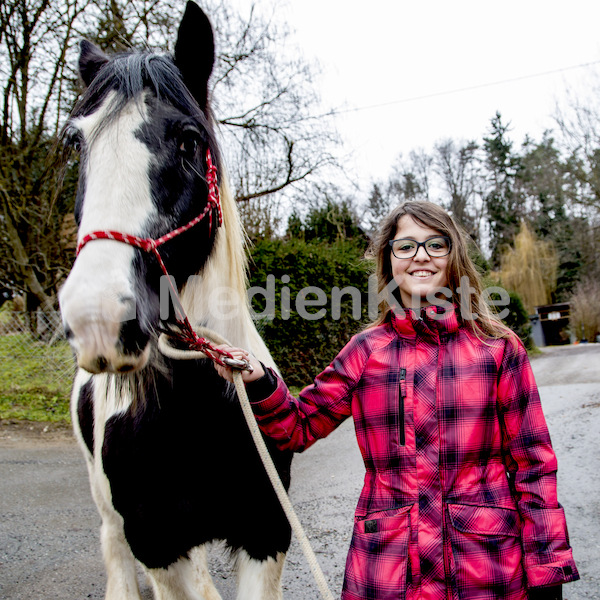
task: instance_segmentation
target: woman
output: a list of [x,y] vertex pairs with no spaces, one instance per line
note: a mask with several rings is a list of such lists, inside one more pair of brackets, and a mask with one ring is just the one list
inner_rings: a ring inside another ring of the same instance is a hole
[[[579,579],[569,543],[564,513],[556,498],[556,463],[529,360],[520,340],[494,316],[482,301],[481,281],[467,253],[466,239],[448,214],[430,202],[411,202],[401,205],[386,218],[374,243],[379,289],[392,291],[376,323],[351,339],[336,358],[296,400],[281,380],[242,349],[226,348],[236,357],[250,360],[255,372],[243,374],[260,428],[282,447],[301,452],[352,415],[366,470],[365,482],[356,510],[353,537],[347,559],[342,599],[506,600],[561,599],[563,583]],[[231,380],[231,370],[217,366],[220,375]]]

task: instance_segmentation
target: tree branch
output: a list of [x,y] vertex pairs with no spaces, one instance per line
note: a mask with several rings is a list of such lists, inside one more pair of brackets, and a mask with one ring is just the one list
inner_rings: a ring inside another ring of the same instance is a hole
[[2,199],[4,218],[4,225],[7,236],[17,264],[22,273],[27,285],[27,289],[33,293],[35,297],[39,300],[43,310],[53,310],[54,306],[52,298],[46,294],[36,275],[34,270],[29,262],[29,258],[13,221],[8,202],[8,194],[4,188],[0,188],[0,195]]

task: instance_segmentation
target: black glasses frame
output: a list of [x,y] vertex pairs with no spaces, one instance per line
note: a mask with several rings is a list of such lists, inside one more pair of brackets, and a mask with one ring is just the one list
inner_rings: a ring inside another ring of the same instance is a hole
[[[439,258],[447,256],[450,252],[452,248],[450,237],[439,235],[428,237],[424,242],[419,242],[413,239],[409,238],[400,238],[393,240],[389,240],[389,244],[391,248],[392,252],[397,259],[401,260],[414,258],[418,252],[420,247],[424,247],[425,251],[430,258]],[[395,254],[393,246],[395,242],[401,241],[404,240],[416,243],[416,248],[414,253],[410,256],[404,256],[400,257]],[[441,255],[432,256],[428,251],[426,245],[430,240],[439,238],[443,239],[447,242],[448,250],[445,254]]]

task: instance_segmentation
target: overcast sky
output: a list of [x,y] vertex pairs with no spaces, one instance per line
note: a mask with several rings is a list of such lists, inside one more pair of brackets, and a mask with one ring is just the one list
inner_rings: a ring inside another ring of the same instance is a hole
[[279,9],[296,32],[295,38],[301,52],[310,60],[318,60],[322,73],[316,84],[325,105],[348,111],[336,116],[336,124],[345,141],[345,150],[354,150],[357,173],[362,187],[369,187],[370,180],[386,178],[398,155],[419,147],[429,150],[440,139],[482,139],[496,110],[513,126],[512,138],[520,145],[526,133],[538,140],[545,129],[556,127],[552,117],[557,102],[565,101],[567,89],[583,90],[600,77],[600,2],[596,0],[505,0],[498,2],[483,0],[365,0],[283,0]]
[[[298,51],[310,61],[318,61],[322,73],[315,83],[325,108],[341,109],[334,122],[344,141],[343,152],[352,151],[357,182],[362,190],[368,190],[373,181],[387,178],[398,155],[419,148],[430,150],[436,142],[445,139],[480,141],[488,130],[491,119],[498,110],[512,127],[511,137],[519,147],[525,135],[540,139],[544,130],[553,128],[556,103],[566,103],[566,90],[586,90],[594,80],[600,89],[600,0],[505,0],[498,2],[483,0],[362,0],[272,0],[277,4],[276,15],[290,24]],[[233,0],[243,8],[251,5],[251,0]]]

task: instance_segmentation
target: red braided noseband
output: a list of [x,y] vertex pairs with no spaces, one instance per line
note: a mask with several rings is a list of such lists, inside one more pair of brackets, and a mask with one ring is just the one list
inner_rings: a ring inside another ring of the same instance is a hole
[[179,301],[178,294],[158,249],[162,244],[187,231],[196,225],[208,215],[209,219],[209,237],[212,230],[212,209],[216,207],[218,216],[218,226],[222,226],[222,214],[216,169],[209,149],[206,150],[206,180],[208,187],[208,195],[207,204],[203,212],[186,224],[164,235],[157,239],[140,237],[116,231],[108,230],[94,231],[84,236],[78,244],[76,252],[77,256],[88,242],[101,239],[108,239],[124,243],[138,248],[145,252],[153,253],[169,283],[174,300],[174,305],[181,331],[176,336],[178,340],[187,345],[189,349],[202,351],[218,364],[223,365],[218,355],[233,358],[230,354],[214,348],[205,338],[199,336],[192,327]]

